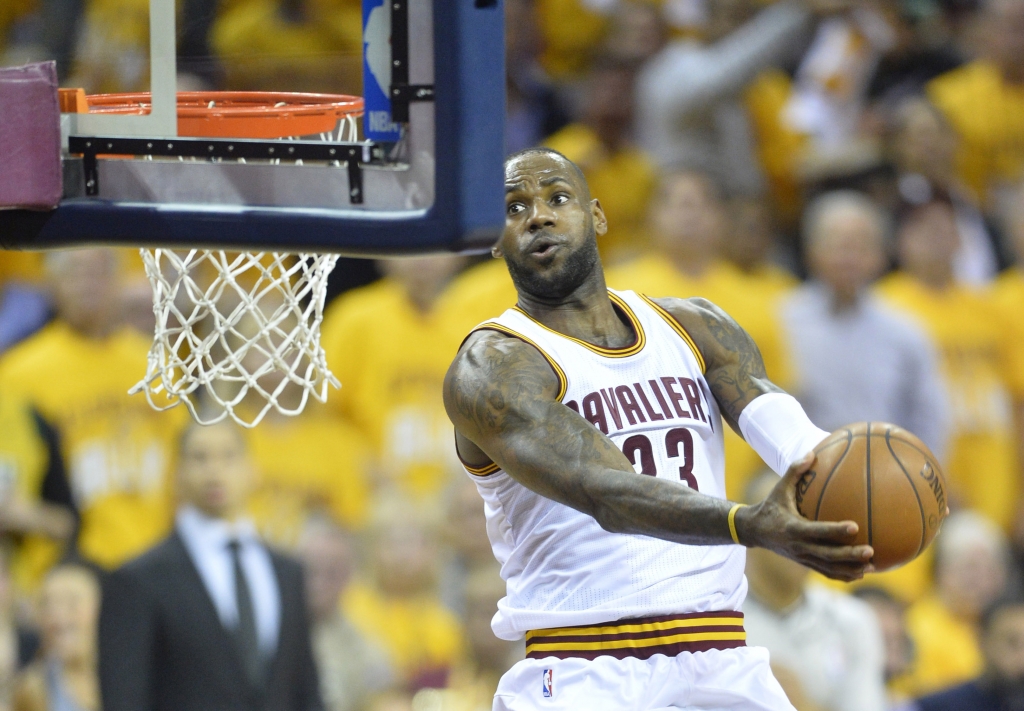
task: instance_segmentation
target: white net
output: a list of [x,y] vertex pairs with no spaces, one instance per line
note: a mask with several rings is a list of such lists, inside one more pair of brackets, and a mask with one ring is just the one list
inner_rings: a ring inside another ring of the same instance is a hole
[[141,249],[141,253],[154,294],[155,334],[145,377],[130,392],[144,392],[153,408],[164,410],[184,403],[198,423],[212,424],[230,417],[245,427],[254,427],[272,410],[287,416],[302,412],[311,394],[319,402],[326,402],[328,385],[341,387],[328,368],[319,337],[328,277],[338,258],[334,255],[259,253],[231,253],[203,250],[178,251]]

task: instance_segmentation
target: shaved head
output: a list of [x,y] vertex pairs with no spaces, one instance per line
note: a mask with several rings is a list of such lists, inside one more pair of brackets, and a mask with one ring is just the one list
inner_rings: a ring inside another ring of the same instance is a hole
[[577,187],[583,189],[588,200],[590,198],[589,187],[585,176],[582,170],[577,164],[560,152],[551,148],[543,146],[537,146],[528,148],[515,152],[507,157],[504,164],[506,175],[508,175],[509,168],[521,159],[533,155],[547,155],[563,162],[571,171],[577,182]]

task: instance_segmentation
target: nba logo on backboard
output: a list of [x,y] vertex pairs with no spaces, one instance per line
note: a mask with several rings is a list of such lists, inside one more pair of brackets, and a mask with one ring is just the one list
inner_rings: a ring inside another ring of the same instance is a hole
[[544,669],[542,673],[542,690],[544,698],[553,698],[553,669]]
[[364,48],[364,89],[365,105],[364,132],[367,138],[374,141],[395,142],[401,138],[400,127],[391,120],[391,102],[390,98],[392,61],[391,52],[391,3],[384,0],[362,0],[364,30],[363,34]]

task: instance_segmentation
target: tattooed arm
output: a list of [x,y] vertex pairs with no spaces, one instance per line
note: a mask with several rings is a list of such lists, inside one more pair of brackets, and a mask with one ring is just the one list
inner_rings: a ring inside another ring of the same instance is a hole
[[[677,482],[636,474],[632,465],[609,438],[557,400],[559,382],[546,361],[531,345],[501,334],[483,331],[470,337],[447,373],[444,388],[445,407],[456,428],[458,445],[464,458],[474,464],[483,464],[489,458],[520,483],[538,493],[591,516],[607,531],[647,535],[686,544],[710,545],[731,543],[727,519],[732,503],[698,493]],[[762,504],[740,510],[735,519],[742,544],[766,547],[791,557],[829,576],[849,580],[860,577],[871,554],[870,547],[848,545],[856,530],[851,523],[815,523],[795,515],[795,502],[770,499]],[[811,464],[807,460],[786,474],[793,484]]]
[[705,360],[706,368],[705,377],[720,407],[723,417],[734,430],[739,433],[738,420],[744,408],[753,400],[763,394],[783,391],[768,379],[760,351],[746,331],[721,309],[705,299],[695,298],[687,299],[666,298],[655,301],[668,311],[690,334]]

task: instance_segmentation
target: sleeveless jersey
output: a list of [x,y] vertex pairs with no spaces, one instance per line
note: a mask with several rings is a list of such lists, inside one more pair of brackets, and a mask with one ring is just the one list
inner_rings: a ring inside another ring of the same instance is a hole
[[[739,610],[746,592],[744,548],[732,545],[708,546],[681,545],[646,536],[608,533],[590,516],[535,493],[493,464],[483,467],[464,466],[484,498],[489,539],[507,585],[507,595],[500,602],[492,626],[498,638],[517,640],[529,630],[613,622],[619,619],[683,613]],[[703,374],[704,360],[687,332],[670,314],[648,298],[630,291],[609,291],[610,299],[635,329],[636,341],[622,349],[602,348],[553,331],[514,307],[495,320],[484,322],[474,330],[494,330],[516,337],[537,348],[555,371],[561,384],[560,401],[610,437],[633,463],[637,473],[681,482],[711,496],[725,498],[723,438],[721,414]]]

